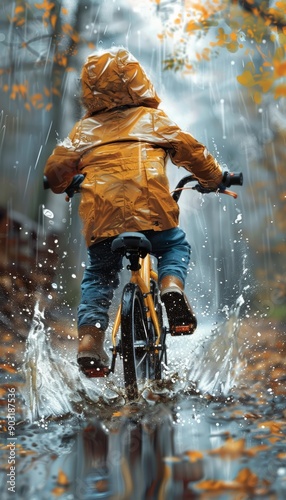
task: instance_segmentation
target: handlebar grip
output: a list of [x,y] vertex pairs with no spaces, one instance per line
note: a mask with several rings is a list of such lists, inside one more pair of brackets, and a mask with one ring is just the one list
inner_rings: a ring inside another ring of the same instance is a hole
[[223,173],[222,186],[226,188],[231,186],[234,185],[238,185],[242,186],[243,184],[243,176],[242,172],[237,173],[233,172],[226,171]]
[[46,176],[43,176],[43,185],[44,189],[49,189],[50,187],[48,180]]

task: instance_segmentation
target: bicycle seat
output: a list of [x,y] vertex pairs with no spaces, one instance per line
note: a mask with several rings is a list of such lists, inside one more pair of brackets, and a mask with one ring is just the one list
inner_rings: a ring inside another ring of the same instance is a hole
[[124,232],[114,239],[111,246],[111,250],[114,252],[118,252],[123,255],[130,253],[137,253],[143,259],[147,254],[151,252],[152,247],[150,242],[144,234],[137,232]]

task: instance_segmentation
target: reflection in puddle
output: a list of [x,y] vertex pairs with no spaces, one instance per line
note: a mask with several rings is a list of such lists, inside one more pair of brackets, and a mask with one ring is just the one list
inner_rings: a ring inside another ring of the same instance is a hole
[[[17,483],[18,499],[29,500],[43,498],[84,499],[159,499],[210,498],[224,499],[235,498],[253,498],[259,495],[263,498],[285,498],[281,496],[270,496],[273,489],[285,494],[285,457],[285,421],[271,425],[267,419],[260,422],[257,414],[250,412],[249,401],[223,403],[216,401],[209,401],[199,396],[186,396],[171,402],[152,406],[139,402],[115,408],[111,405],[98,417],[81,418],[77,415],[55,419],[41,419],[33,424],[19,424],[17,431]],[[7,463],[6,449],[2,446],[1,464]],[[4,484],[5,472],[2,466],[1,478]],[[284,410],[280,401],[280,417]]]

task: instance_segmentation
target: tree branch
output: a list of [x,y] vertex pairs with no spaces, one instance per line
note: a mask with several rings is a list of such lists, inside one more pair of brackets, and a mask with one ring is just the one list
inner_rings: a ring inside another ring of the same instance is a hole
[[[269,9],[269,0],[267,1],[268,7],[268,8],[264,9],[262,4],[267,2],[254,2],[250,0],[239,0],[239,5],[246,11],[253,13],[259,12],[259,16],[265,20],[270,21],[271,25],[276,27],[281,30],[286,27],[286,22],[284,22],[280,19],[276,19],[273,14],[269,13],[268,11]],[[232,0],[232,3],[238,3],[234,0]]]

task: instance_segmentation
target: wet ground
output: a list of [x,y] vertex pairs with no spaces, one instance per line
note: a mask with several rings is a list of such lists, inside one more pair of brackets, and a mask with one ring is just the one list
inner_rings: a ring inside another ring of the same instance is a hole
[[27,344],[21,343],[22,355],[13,364],[1,364],[1,499],[15,498],[31,500],[58,498],[68,500],[87,499],[240,499],[286,499],[286,411],[285,326],[268,321],[240,324],[235,316],[219,328],[212,330],[204,326],[190,339],[169,339],[169,370],[162,385],[145,386],[138,401],[131,403],[125,400],[120,367],[109,379],[89,380],[79,374],[75,362],[75,342],[71,340],[52,345],[43,316],[38,312],[35,325],[30,333]]

